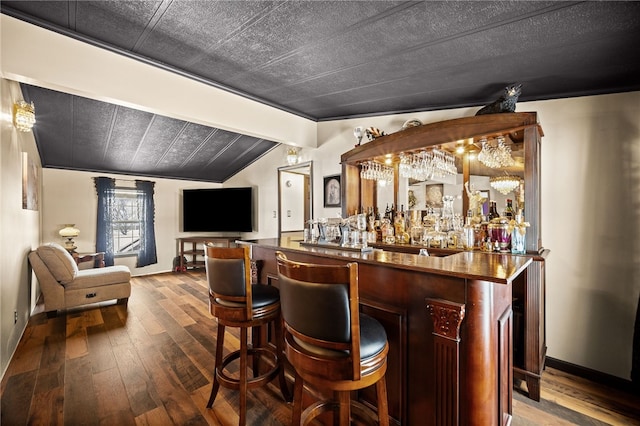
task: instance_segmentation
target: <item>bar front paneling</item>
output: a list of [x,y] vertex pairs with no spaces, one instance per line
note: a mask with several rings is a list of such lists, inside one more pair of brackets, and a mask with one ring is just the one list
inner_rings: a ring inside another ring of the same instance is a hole
[[[262,265],[259,274],[260,282],[278,286],[275,252],[280,249],[292,260],[322,264],[342,264],[355,261],[359,266],[359,291],[361,310],[381,321],[387,333],[390,345],[387,377],[390,415],[393,423],[402,425],[429,424],[501,425],[509,423],[511,418],[512,319],[511,304],[513,280],[521,274],[532,261],[529,257],[483,253],[463,252],[444,257],[428,257],[377,250],[367,253],[304,246],[287,238],[244,242],[252,245],[252,257]],[[434,300],[439,300],[465,310],[459,325],[459,340],[454,357],[437,357],[439,337],[434,336],[434,321],[427,305]],[[362,392],[361,400],[374,402],[374,392]],[[441,381],[436,380],[443,369],[450,369]]]

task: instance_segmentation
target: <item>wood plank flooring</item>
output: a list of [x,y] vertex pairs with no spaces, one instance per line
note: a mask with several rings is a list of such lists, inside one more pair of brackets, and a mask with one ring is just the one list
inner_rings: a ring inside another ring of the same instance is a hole
[[[234,425],[238,423],[237,392],[221,389],[212,409],[205,409],[210,390],[215,350],[216,325],[208,311],[207,286],[203,270],[179,274],[169,273],[132,278],[132,293],[128,306],[105,303],[88,308],[76,309],[49,319],[42,311],[32,316],[1,384],[0,425]],[[513,400],[514,425],[640,425],[640,397],[605,387],[548,367],[542,379],[542,399],[538,404],[517,391]],[[284,402],[277,386],[273,382],[269,387],[252,391],[248,399],[248,423],[252,425],[288,425],[292,407]],[[239,346],[237,334],[230,328],[224,343],[229,352]]]

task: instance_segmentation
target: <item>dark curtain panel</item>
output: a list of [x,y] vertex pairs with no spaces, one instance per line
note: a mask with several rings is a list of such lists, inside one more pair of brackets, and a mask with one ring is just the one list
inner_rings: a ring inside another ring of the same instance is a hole
[[136,180],[136,189],[138,190],[139,204],[142,210],[141,214],[140,247],[138,252],[137,263],[136,267],[143,267],[148,265],[157,263],[156,245],[155,236],[154,218],[155,214],[154,199],[154,182]]
[[96,251],[105,253],[104,258],[105,266],[110,266],[114,265],[114,245],[112,227],[113,210],[115,205],[115,179],[104,177],[95,177],[94,181],[98,198],[97,217]]

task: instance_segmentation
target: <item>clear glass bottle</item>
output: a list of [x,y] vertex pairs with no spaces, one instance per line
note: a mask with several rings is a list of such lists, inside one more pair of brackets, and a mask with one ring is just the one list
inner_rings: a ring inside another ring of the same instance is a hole
[[470,208],[468,211],[465,223],[463,227],[464,235],[464,248],[467,250],[474,250],[476,244],[475,239],[475,232],[473,220],[473,212]]
[[514,219],[513,224],[513,229],[511,235],[511,254],[526,254],[525,241],[526,231],[526,227],[521,210],[519,210]]

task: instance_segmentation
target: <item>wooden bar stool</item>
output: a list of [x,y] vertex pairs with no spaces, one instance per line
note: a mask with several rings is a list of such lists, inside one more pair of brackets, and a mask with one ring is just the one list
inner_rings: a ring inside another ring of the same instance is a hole
[[[320,414],[337,408],[338,416],[335,422],[343,426],[350,424],[352,415],[385,426],[389,424],[388,405],[385,376],[387,365],[388,342],[384,328],[377,320],[359,312],[358,299],[358,263],[350,263],[344,266],[318,265],[289,261],[282,252],[276,252],[284,327],[285,353],[295,370],[294,401],[292,425],[307,424]],[[335,399],[318,401],[312,404],[302,412],[302,394],[305,383],[319,390],[327,390],[332,392]],[[372,385],[376,385],[377,405],[377,415],[359,401],[351,400],[350,393]]]
[[[250,247],[232,248],[224,248],[207,245],[205,259],[206,273],[209,286],[210,313],[217,319],[217,341],[212,389],[207,408],[211,408],[217,395],[220,386],[240,391],[239,425],[246,425],[247,390],[265,385],[279,375],[281,391],[286,402],[291,400],[284,375],[283,361],[282,326],[280,310],[279,290],[271,286],[251,283]],[[225,330],[227,326],[240,328],[240,349],[223,356]],[[255,340],[259,341],[259,327],[272,322],[275,327],[276,351],[267,346],[257,347]],[[229,376],[225,371],[228,365],[239,358],[239,378]],[[268,371],[259,375],[258,362],[261,356],[269,358],[272,365]],[[253,378],[248,377],[248,356],[253,358]],[[247,329],[252,328],[253,345],[249,345]]]

